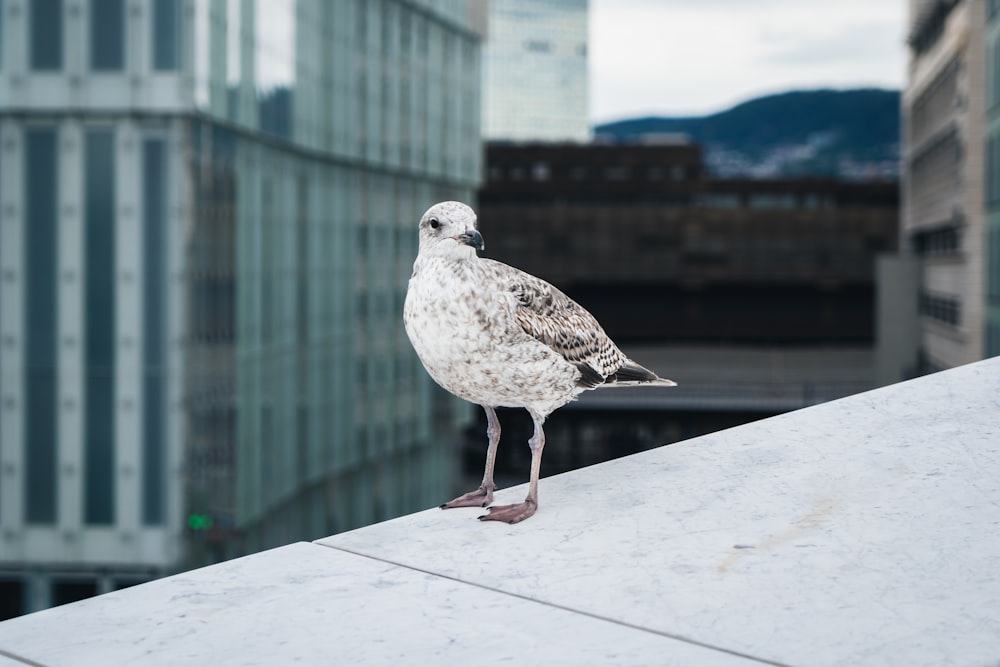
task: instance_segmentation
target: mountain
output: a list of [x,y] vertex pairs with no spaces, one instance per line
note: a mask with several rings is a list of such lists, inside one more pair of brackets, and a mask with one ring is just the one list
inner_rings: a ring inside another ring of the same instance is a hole
[[704,147],[706,165],[717,176],[766,177],[785,175],[831,175],[853,179],[898,178],[900,97],[898,91],[877,89],[833,90],[825,89],[787,92],[753,99],[721,112],[701,117],[647,117],[617,121],[595,126],[595,135],[599,140],[625,143],[655,140],[656,136],[683,134]]

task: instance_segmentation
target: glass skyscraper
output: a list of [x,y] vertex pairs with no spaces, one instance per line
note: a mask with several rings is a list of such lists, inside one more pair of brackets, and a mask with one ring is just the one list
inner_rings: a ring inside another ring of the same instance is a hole
[[480,44],[485,12],[482,3],[456,0],[0,0],[0,605],[0,615],[12,615],[134,583],[181,567],[339,531],[428,506],[450,493],[453,434],[460,419],[457,404],[434,388],[405,340],[400,313],[416,245],[415,220],[431,204],[442,199],[472,200],[480,177]]
[[489,33],[483,56],[483,130],[485,138],[492,140],[527,141],[589,141],[591,134],[589,119],[588,32],[588,0],[490,0]]

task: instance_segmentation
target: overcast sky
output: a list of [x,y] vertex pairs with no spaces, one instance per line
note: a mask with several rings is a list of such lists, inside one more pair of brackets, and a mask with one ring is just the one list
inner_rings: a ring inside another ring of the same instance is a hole
[[645,115],[698,115],[719,111],[758,95],[802,88],[873,86],[899,88],[904,83],[907,0],[647,0],[590,0],[590,115],[593,123]]

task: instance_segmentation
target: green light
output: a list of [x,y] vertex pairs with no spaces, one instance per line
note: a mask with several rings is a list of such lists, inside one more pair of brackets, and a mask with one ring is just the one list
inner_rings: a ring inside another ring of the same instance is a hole
[[210,515],[202,514],[191,514],[188,518],[188,525],[190,529],[197,531],[209,530],[213,525],[213,520]]

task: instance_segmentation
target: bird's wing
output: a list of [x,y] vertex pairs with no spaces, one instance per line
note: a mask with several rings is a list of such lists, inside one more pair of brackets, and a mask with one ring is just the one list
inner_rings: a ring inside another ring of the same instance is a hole
[[[581,370],[580,385],[590,389],[602,384],[622,369],[631,367],[631,363],[612,341],[592,314],[546,281],[504,264],[490,260],[481,260],[490,263],[497,276],[499,286],[514,295],[514,320],[523,332],[542,342]],[[647,371],[652,378],[657,377]]]

